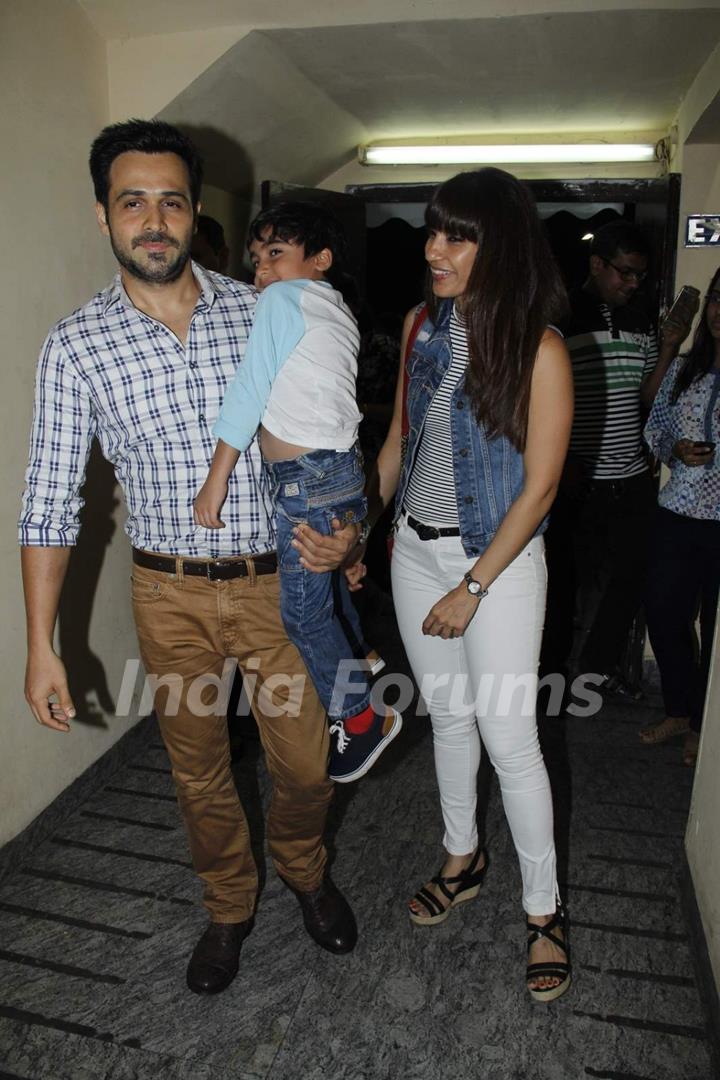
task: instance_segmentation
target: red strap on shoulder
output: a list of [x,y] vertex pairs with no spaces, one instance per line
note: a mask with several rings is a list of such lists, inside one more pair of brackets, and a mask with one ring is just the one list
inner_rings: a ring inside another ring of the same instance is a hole
[[403,380],[402,395],[401,437],[406,440],[409,433],[409,420],[407,410],[407,394],[409,375],[409,363],[415,341],[420,328],[426,317],[427,311],[426,305],[422,304],[419,308],[408,336],[403,362],[402,378]]

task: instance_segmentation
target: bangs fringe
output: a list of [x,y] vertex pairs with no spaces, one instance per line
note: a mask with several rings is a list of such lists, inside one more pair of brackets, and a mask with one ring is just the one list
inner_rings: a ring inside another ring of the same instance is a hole
[[[456,236],[472,242],[478,242],[478,231],[476,219],[477,214],[471,212],[462,205],[463,200],[454,201],[448,198],[440,198],[436,195],[432,202],[428,204],[425,214],[425,224],[429,231],[443,233],[449,236]],[[443,191],[442,195],[449,194]]]

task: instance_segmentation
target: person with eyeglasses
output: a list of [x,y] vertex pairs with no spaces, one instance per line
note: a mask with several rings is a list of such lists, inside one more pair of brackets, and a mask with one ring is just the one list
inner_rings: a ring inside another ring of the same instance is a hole
[[656,496],[642,435],[643,411],[649,408],[680,343],[675,326],[664,327],[659,356],[656,338],[647,314],[633,300],[648,271],[649,241],[641,228],[621,219],[599,228],[591,241],[588,276],[582,287],[570,293],[570,315],[562,327],[572,362],[576,405],[568,456],[548,535],[549,597],[542,665],[544,674],[559,670],[570,675],[592,673],[603,677],[602,690],[636,698],[640,692],[627,684],[618,672],[630,629],[641,602],[641,578]]

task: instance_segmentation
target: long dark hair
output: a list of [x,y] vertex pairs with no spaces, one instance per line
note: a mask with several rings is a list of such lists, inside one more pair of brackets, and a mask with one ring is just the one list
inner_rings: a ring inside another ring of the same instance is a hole
[[[464,383],[475,417],[491,437],[505,434],[520,451],[525,447],[532,372],[541,339],[549,323],[559,320],[566,308],[567,297],[530,190],[511,174],[493,167],[461,173],[441,185],[427,208],[425,217],[427,229],[478,243],[478,250],[463,298],[462,311],[466,320],[470,361]],[[440,303],[432,292],[431,278],[428,272],[427,299],[430,318],[436,322]]]
[[705,297],[699,321],[693,339],[691,347],[685,356],[681,365],[671,395],[671,399],[674,403],[684,391],[688,389],[693,382],[701,378],[713,367],[715,360],[715,343],[707,325],[707,311],[710,294],[715,290],[720,274],[719,266],[712,278]]

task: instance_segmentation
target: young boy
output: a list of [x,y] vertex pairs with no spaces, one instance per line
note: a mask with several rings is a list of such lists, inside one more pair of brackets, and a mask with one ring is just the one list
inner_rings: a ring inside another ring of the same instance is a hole
[[[329,776],[338,782],[350,782],[365,774],[402,727],[401,715],[390,707],[380,715],[372,709],[368,680],[358,664],[342,666],[363,647],[359,624],[341,575],[306,571],[293,544],[293,530],[303,522],[328,535],[333,520],[362,522],[367,513],[362,462],[357,446],[357,430],[361,417],[354,398],[359,336],[354,317],[335,286],[342,280],[345,239],[339,222],[326,209],[312,204],[283,203],[263,211],[251,225],[248,246],[260,295],[246,353],[227,392],[214,432],[218,440],[209,474],[195,501],[195,521],[208,528],[224,527],[218,515],[227,495],[229,476],[260,425],[261,450],[274,487],[282,615],[286,630],[300,651],[329,716],[332,739]],[[376,653],[363,666],[373,674],[383,665]],[[338,673],[341,692],[333,692]]]

